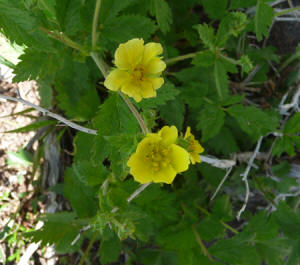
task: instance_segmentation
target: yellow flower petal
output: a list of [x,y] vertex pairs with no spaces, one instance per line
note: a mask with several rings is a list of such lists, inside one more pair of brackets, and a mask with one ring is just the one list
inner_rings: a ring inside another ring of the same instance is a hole
[[192,128],[188,127],[187,128],[184,138],[189,141],[190,147],[189,145],[188,153],[189,151],[190,160],[192,164],[199,163],[201,162],[201,159],[199,154],[203,152],[205,150],[195,138],[193,134],[191,133],[191,129]]
[[164,83],[164,79],[159,77],[149,77],[148,79],[152,84],[152,85],[155,90],[161,87]]
[[129,96],[134,98],[136,100],[134,101],[140,102],[142,98],[141,93],[141,89],[135,85],[135,84],[131,82],[127,82],[121,87],[121,91],[125,94]]
[[152,181],[153,177],[151,169],[146,167],[144,162],[142,158],[136,153],[130,157],[130,158],[127,164],[130,168],[130,174],[132,174],[135,180],[140,183],[144,184]]
[[157,58],[153,58],[146,66],[145,64],[145,73],[149,75],[154,74],[160,74],[164,69],[165,71],[166,66],[165,62],[160,59],[161,58],[155,57]]
[[158,183],[165,183],[169,184],[172,183],[177,173],[172,167],[173,166],[168,166],[164,168],[163,168],[155,174],[154,175],[153,182]]
[[115,91],[119,90],[122,85],[128,80],[129,76],[129,74],[125,71],[120,70],[118,69],[114,69],[114,70],[110,72],[108,76],[106,78],[104,84],[104,86],[110,90]]
[[158,134],[162,137],[162,143],[166,146],[167,146],[176,142],[178,136],[178,132],[176,127],[174,126],[168,127],[170,126],[164,126],[159,132]]
[[146,65],[151,60],[155,57],[163,53],[163,49],[161,44],[151,42],[153,43],[150,43],[146,44],[144,50],[143,59],[142,63]]
[[176,172],[182,172],[187,170],[189,165],[189,153],[183,148],[175,144],[174,144],[170,147],[171,149],[171,163],[173,167]]
[[132,70],[139,64],[140,64],[143,58],[144,50],[144,43],[143,39],[139,39],[135,38],[135,39],[130,40],[123,44],[120,44],[115,53],[115,64],[119,69],[126,70]]
[[152,83],[147,81],[143,81],[141,84],[141,93],[144,99],[145,98],[149,98],[154,97],[156,96],[156,92],[154,88],[153,87]]

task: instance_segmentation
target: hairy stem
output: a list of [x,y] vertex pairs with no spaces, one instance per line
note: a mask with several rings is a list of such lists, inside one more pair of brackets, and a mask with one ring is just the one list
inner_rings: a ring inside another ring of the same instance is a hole
[[196,240],[198,244],[199,244],[204,255],[208,257],[210,261],[213,261],[213,258],[212,257],[205,246],[198,233],[195,225],[193,225],[192,228],[195,235]]
[[98,21],[100,10],[101,4],[101,0],[97,0],[94,13],[92,29],[92,49],[95,50],[97,43],[97,29]]
[[194,58],[199,52],[195,53],[191,53],[184,55],[183,55],[176,57],[165,60],[165,63],[168,64],[184,60]]

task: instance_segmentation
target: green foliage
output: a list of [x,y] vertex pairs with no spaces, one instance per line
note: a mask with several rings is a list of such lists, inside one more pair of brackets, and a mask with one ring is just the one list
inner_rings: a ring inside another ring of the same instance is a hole
[[[188,265],[224,264],[233,265],[296,265],[300,260],[299,252],[300,246],[298,203],[296,179],[290,175],[291,163],[296,163],[300,145],[300,114],[292,112],[288,118],[278,113],[278,105],[286,91],[298,81],[295,73],[288,83],[274,74],[274,69],[279,69],[280,76],[284,76],[284,69],[289,60],[282,62],[274,47],[264,45],[262,41],[267,36],[275,15],[268,0],[183,0],[102,0],[98,20],[94,20],[96,1],[76,0],[34,1],[0,0],[0,32],[11,42],[25,47],[16,66],[1,54],[0,62],[14,68],[14,82],[37,80],[42,107],[97,131],[95,135],[68,129],[61,130],[56,121],[40,120],[10,132],[27,132],[49,126],[58,131],[64,171],[63,182],[47,190],[57,193],[68,201],[68,212],[48,214],[42,219],[44,226],[38,230],[26,233],[27,238],[45,245],[53,243],[60,254],[87,250],[86,263],[92,263],[96,254],[101,264],[121,263],[125,258],[127,264]],[[204,162],[195,166],[191,163],[188,170],[177,175],[172,185],[152,183],[134,198],[130,197],[141,186],[133,180],[127,162],[144,136],[139,123],[123,99],[134,106],[145,121],[149,132],[158,132],[164,125],[176,126],[182,138],[188,125],[205,150],[205,156],[228,160],[237,159],[231,173],[220,187],[214,199],[211,199],[227,171]],[[108,91],[103,84],[107,73],[113,64],[115,52],[119,45],[133,38],[143,38],[145,43],[154,42],[161,43],[163,48],[162,58],[168,67],[161,73],[165,83],[157,90],[157,97],[144,99],[138,103],[118,92]],[[256,142],[261,136],[265,136],[258,156],[248,177],[250,194],[247,206],[238,222],[235,217],[243,202],[245,190],[242,175]],[[8,164],[26,166],[39,164],[40,154],[32,156],[23,148],[17,152],[8,153]],[[7,225],[0,235],[12,243],[14,235],[7,236]],[[86,238],[96,242],[90,250],[86,246]],[[293,98],[291,90],[286,100],[287,105]],[[71,244],[79,233],[81,238],[77,243]],[[285,203],[278,203],[286,194]],[[256,40],[248,37],[256,33]],[[89,231],[82,232],[87,225]]]
[[269,26],[270,26],[273,20],[273,18],[274,12],[272,7],[267,3],[263,0],[259,0],[256,7],[256,11],[254,21],[255,27],[255,31],[258,41],[261,41],[263,37],[268,35]]

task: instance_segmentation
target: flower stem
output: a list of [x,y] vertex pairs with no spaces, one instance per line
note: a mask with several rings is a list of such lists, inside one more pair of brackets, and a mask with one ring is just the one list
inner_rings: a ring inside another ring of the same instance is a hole
[[165,63],[168,64],[184,60],[194,58],[199,52],[195,53],[191,53],[184,55],[183,55],[176,57],[165,60]]
[[94,13],[92,29],[92,50],[96,50],[95,49],[97,45],[97,29],[98,21],[100,10],[101,4],[101,0],[97,0]]
[[212,257],[205,246],[198,233],[195,225],[192,225],[192,228],[194,232],[195,236],[197,242],[200,246],[204,255],[208,257],[209,260],[213,262],[213,258]]
[[297,6],[297,7],[286,9],[280,12],[275,13],[274,16],[275,17],[276,17],[288,14],[294,11],[300,10],[300,6]]
[[120,92],[119,93],[120,95],[123,99],[133,114],[137,120],[143,133],[146,134],[148,133],[148,129],[144,121],[139,113],[131,102],[128,98],[127,96]]
[[86,53],[85,52],[82,46],[78,44],[69,38],[64,34],[62,33],[58,34],[54,32],[48,30],[48,29],[41,27],[39,28],[50,36],[63,43],[72,48],[82,52],[82,53]]
[[[146,125],[144,121],[139,113],[131,102],[123,93],[119,92],[120,95],[127,105],[132,113],[135,117],[139,124],[141,129],[144,134],[148,133],[148,130]],[[95,52],[91,52],[90,54],[92,58],[95,62],[104,77],[106,77],[108,73],[108,67],[104,60],[99,57]]]
[[80,260],[80,261],[78,265],[83,265],[93,245],[96,239],[96,233],[94,233],[94,234],[88,245],[88,246]]

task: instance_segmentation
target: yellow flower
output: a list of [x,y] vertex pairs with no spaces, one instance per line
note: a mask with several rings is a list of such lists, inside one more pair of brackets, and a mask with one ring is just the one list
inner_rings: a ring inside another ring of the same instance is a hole
[[127,164],[130,168],[130,172],[136,181],[144,184],[152,181],[157,183],[161,182],[169,184],[173,181],[177,173],[182,172],[187,170],[189,165],[189,154],[185,149],[175,144],[178,136],[177,128],[174,126],[169,127],[165,126],[157,133],[149,133],[138,145],[135,153],[132,154]]
[[189,143],[188,151],[189,153],[190,159],[192,164],[194,164],[197,162],[201,163],[200,155],[198,155],[204,151],[204,149],[195,138],[193,134],[191,134],[191,130],[188,126],[184,137]]
[[166,67],[166,65],[158,55],[162,54],[163,50],[161,44],[152,42],[145,45],[143,39],[139,39],[135,38],[126,42],[127,43],[120,44],[115,53],[115,59],[114,63],[117,68],[112,70],[106,78],[104,83],[105,87],[113,91],[121,90],[125,94],[134,98],[138,103],[143,98],[147,98],[156,97],[156,90],[162,86],[165,80],[159,76]]

